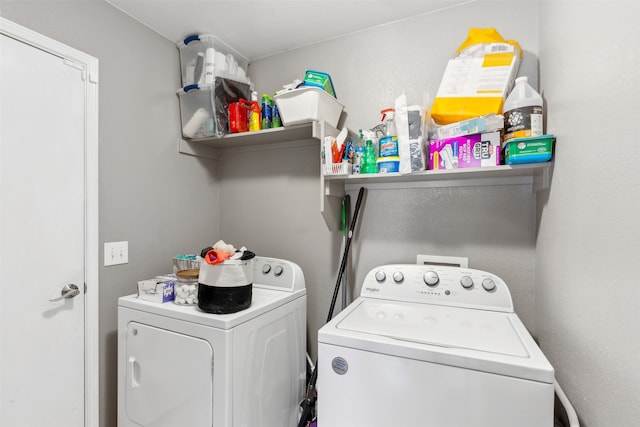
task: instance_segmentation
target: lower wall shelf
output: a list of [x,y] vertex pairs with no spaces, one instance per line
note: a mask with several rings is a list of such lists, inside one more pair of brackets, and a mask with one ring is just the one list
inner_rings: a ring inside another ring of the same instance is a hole
[[324,175],[324,181],[342,181],[350,189],[356,186],[365,186],[372,189],[381,188],[457,187],[466,186],[532,184],[535,191],[547,189],[549,184],[549,175],[552,162],[516,165],[509,165],[490,167],[443,170],[430,170],[409,174],[392,173],[382,174],[330,175]]
[[[549,189],[553,162],[529,164],[446,170],[431,170],[410,174],[390,173],[386,174],[332,175],[321,175],[320,180],[321,193],[320,198],[320,210],[330,230],[339,230],[342,198],[346,191],[356,190],[362,186],[373,189],[428,188],[488,186],[503,185],[531,185],[532,192]],[[291,144],[317,144],[322,142],[326,136],[337,137],[338,130],[324,122],[313,122],[300,125],[227,135],[221,138],[205,138],[193,140],[179,140],[178,148],[180,153],[201,157],[219,159],[222,153],[229,151],[264,150],[287,147]]]
[[553,162],[531,164],[445,170],[429,170],[411,174],[390,173],[386,174],[330,175],[322,176],[323,193],[321,199],[321,211],[330,230],[339,230],[338,216],[341,200],[345,192],[356,190],[360,187],[365,187],[369,189],[397,189],[420,188],[465,187],[507,185],[531,185],[532,191],[537,192],[549,188]]

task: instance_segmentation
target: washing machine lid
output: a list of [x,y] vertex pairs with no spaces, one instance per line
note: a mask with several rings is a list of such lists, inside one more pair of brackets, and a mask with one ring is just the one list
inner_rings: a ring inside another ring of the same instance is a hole
[[515,313],[510,313],[426,304],[390,301],[370,298],[360,298],[319,331],[319,341],[332,344],[454,366],[537,381],[552,383],[554,375],[553,369]]
[[371,334],[381,335],[410,342],[488,352],[520,357],[527,357],[528,353],[509,318],[500,312],[479,310],[424,304],[401,303],[375,300],[366,300],[338,324],[336,328]]

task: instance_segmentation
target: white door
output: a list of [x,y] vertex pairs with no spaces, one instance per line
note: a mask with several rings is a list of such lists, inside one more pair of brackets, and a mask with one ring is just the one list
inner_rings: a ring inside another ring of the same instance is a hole
[[80,427],[85,425],[86,313],[85,283],[88,276],[85,249],[87,243],[86,196],[87,186],[85,168],[87,131],[86,108],[86,73],[83,66],[0,33],[0,351],[0,425],[4,427]]

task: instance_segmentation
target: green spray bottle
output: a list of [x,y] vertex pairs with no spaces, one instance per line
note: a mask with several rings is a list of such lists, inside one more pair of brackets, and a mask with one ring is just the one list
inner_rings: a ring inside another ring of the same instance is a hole
[[367,139],[365,145],[363,157],[362,161],[361,174],[369,174],[378,172],[377,167],[377,159],[376,155],[375,148],[371,139]]

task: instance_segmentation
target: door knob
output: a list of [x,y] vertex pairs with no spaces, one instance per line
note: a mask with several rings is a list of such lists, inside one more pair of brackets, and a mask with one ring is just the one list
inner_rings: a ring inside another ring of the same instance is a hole
[[69,299],[74,297],[80,293],[79,289],[78,289],[77,285],[73,284],[68,284],[63,287],[61,291],[61,295],[59,297],[52,299],[48,300],[51,302],[55,302],[60,301],[64,299]]

